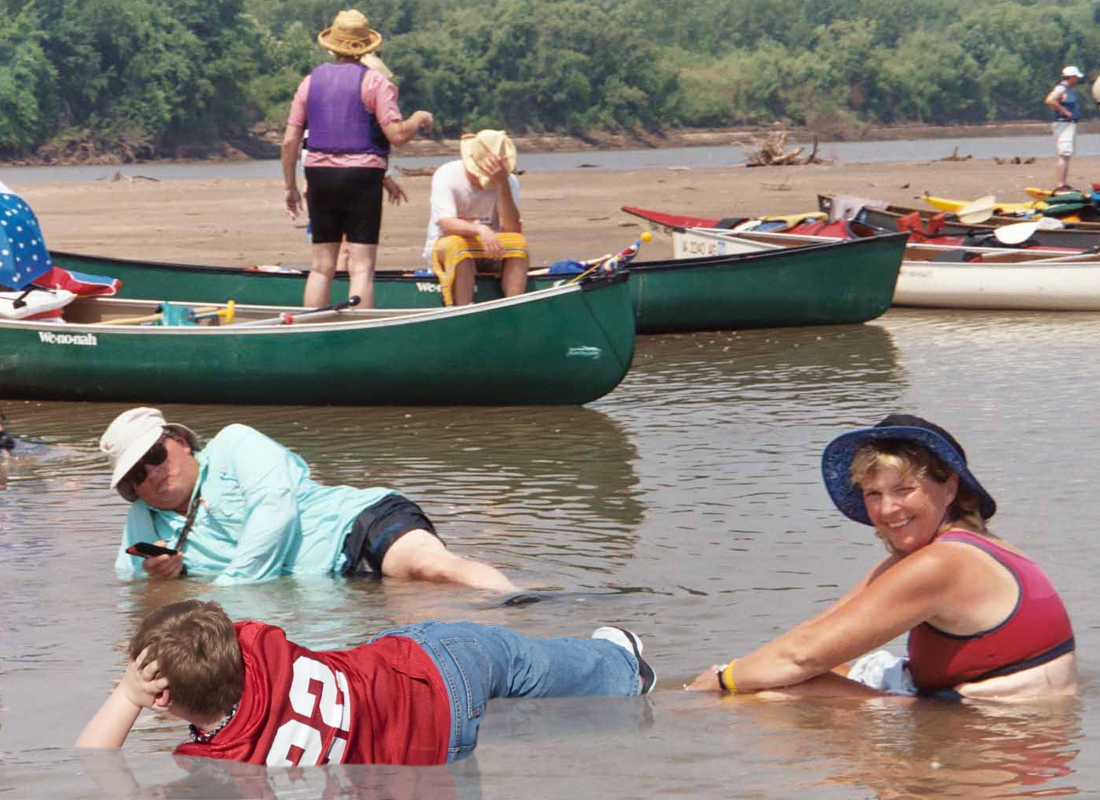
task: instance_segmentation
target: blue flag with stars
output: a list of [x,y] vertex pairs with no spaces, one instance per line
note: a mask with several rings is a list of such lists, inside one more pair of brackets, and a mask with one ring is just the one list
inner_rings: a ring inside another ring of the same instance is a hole
[[0,193],[0,284],[16,289],[22,289],[36,278],[52,268],[52,262],[35,215],[28,204],[20,197],[9,192]]

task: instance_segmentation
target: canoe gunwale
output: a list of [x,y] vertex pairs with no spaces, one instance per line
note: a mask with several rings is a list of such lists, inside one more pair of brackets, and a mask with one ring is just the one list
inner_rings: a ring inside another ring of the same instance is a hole
[[857,239],[837,239],[763,251],[685,258],[646,262],[636,262],[628,267],[626,271],[642,273],[651,271],[678,270],[695,267],[725,267],[789,257],[793,255],[806,255],[840,249],[864,249],[875,247],[898,240],[908,240],[908,232],[891,232]]
[[[62,325],[46,320],[1,320],[0,326],[20,329],[70,333],[101,333],[163,336],[196,335],[207,336],[302,335],[328,331],[372,330],[451,318],[486,314],[507,307],[532,303],[575,292],[584,293],[628,280],[628,275],[624,272],[609,276],[591,276],[580,282],[551,286],[513,297],[490,300],[465,306],[401,309],[385,309],[386,316],[376,319],[354,318],[363,313],[352,310],[338,312],[343,319],[306,320],[293,324],[283,324],[274,319],[267,325],[167,326],[68,322]],[[123,308],[132,307],[137,311],[152,311],[160,301],[106,297],[85,297],[76,302],[98,302]],[[274,317],[283,312],[300,312],[306,309],[254,304],[237,304],[237,314],[252,312]],[[225,307],[225,303],[181,302],[172,301],[174,305],[187,307],[214,306]]]

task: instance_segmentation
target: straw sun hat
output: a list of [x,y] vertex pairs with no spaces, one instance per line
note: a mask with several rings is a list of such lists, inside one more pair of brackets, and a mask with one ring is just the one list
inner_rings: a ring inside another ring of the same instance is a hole
[[489,186],[489,174],[485,167],[487,156],[494,155],[502,157],[506,160],[509,173],[514,172],[516,163],[516,150],[514,144],[504,131],[486,129],[474,134],[465,134],[461,137],[460,144],[461,159],[466,170],[475,176],[483,189]]
[[367,19],[362,13],[356,10],[344,10],[337,14],[331,27],[327,28],[318,35],[318,42],[325,49],[335,54],[359,58],[380,48],[383,41],[381,34],[371,28]]

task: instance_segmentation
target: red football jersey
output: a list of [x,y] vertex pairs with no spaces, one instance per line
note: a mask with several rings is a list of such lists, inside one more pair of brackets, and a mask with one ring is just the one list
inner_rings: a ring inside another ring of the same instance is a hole
[[233,719],[207,743],[182,743],[175,754],[223,759],[272,766],[310,766],[330,763],[428,765],[445,763],[451,722],[450,703],[444,682],[430,656],[412,639],[391,636],[350,650],[313,652],[287,640],[283,629],[257,622],[235,623],[245,669],[244,691]]

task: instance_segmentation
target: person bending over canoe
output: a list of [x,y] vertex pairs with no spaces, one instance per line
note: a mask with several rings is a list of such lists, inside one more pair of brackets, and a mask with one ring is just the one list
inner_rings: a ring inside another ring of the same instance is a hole
[[301,82],[292,101],[281,149],[281,162],[286,194],[286,210],[294,220],[302,210],[302,197],[297,186],[296,168],[305,128],[309,127],[309,147],[303,165],[309,189],[306,199],[312,233],[311,265],[303,300],[305,307],[320,307],[328,305],[342,239],[347,238],[349,254],[349,295],[360,295],[363,307],[373,307],[373,278],[379,238],[384,179],[391,145],[399,147],[433,126],[433,116],[423,109],[403,120],[397,101],[398,89],[380,70],[367,68],[359,59],[379,49],[383,40],[358,10],[340,11],[331,27],[319,33],[318,42],[334,55],[336,61],[320,65]]
[[501,697],[637,696],[651,692],[656,675],[641,656],[642,641],[629,630],[608,626],[597,629],[589,639],[533,639],[503,627],[463,623],[424,622],[383,631],[366,644],[347,650],[311,651],[288,640],[283,629],[255,621],[233,622],[217,603],[190,600],[161,607],[148,615],[130,640],[128,665],[119,684],[76,741],[77,748],[120,748],[144,707],[164,711],[190,723],[190,740],[177,747],[176,755],[222,759],[269,766],[313,766],[327,764],[437,765],[462,759],[474,750],[487,701]]
[[504,297],[521,295],[526,288],[529,257],[519,209],[519,183],[515,175],[516,149],[504,131],[483,130],[475,134],[463,134],[460,144],[461,158],[444,164],[433,173],[430,194],[431,214],[428,226],[424,256],[439,279],[445,305],[464,305],[473,302],[477,269],[499,272]]
[[[746,655],[704,672],[687,688],[742,693],[776,689],[793,696],[834,695],[923,694],[955,699],[1024,699],[1076,691],[1075,640],[1070,620],[1060,597],[1038,565],[986,528],[997,504],[969,470],[963,448],[945,429],[913,415],[890,415],[875,426],[842,435],[825,447],[822,470],[827,490],[836,505],[848,518],[873,527],[890,554],[851,590],[828,609]],[[882,651],[868,652],[909,631],[907,662]],[[863,655],[849,670],[844,664]]]
[[[273,578],[282,575],[353,574],[366,570],[391,577],[455,583],[486,590],[509,591],[516,587],[495,567],[456,556],[445,547],[430,520],[417,505],[392,489],[325,486],[311,480],[309,468],[301,457],[251,427],[235,423],[222,429],[201,449],[195,432],[183,425],[167,422],[157,408],[134,408],[120,414],[101,436],[100,447],[112,465],[111,486],[131,504],[116,562],[116,571],[125,578],[145,572],[153,578],[214,577],[214,584],[223,585]],[[166,546],[179,552],[143,557],[126,552],[138,542]]]

